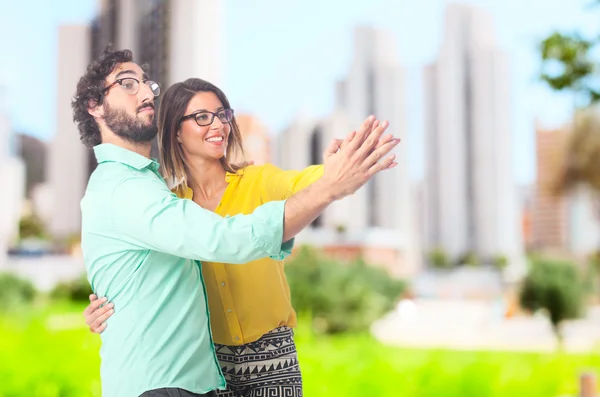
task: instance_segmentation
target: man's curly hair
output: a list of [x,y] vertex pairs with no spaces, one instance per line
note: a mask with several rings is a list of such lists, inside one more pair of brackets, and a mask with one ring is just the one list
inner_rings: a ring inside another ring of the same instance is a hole
[[104,89],[106,85],[106,79],[120,63],[133,62],[133,56],[130,50],[115,51],[112,45],[109,45],[100,57],[91,63],[87,68],[86,74],[81,77],[78,83],[75,95],[71,103],[73,110],[73,120],[76,124],[80,132],[80,140],[88,147],[92,147],[101,143],[101,135],[99,127],[93,116],[89,114],[88,108],[92,106],[98,106],[103,104],[104,94]]

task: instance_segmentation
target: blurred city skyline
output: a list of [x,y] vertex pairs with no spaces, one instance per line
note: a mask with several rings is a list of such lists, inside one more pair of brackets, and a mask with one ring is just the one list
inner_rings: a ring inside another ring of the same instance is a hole
[[[444,8],[451,1],[429,0],[416,4],[405,1],[398,4],[385,0],[375,0],[371,3],[345,4],[338,2],[317,3],[313,0],[281,4],[271,0],[262,0],[244,4],[226,0],[223,5],[224,65],[222,86],[236,110],[254,114],[276,134],[286,127],[299,111],[316,117],[326,115],[334,108],[335,84],[349,69],[352,53],[352,31],[356,25],[368,25],[391,31],[395,37],[401,65],[407,70],[405,91],[408,139],[416,150],[409,152],[410,173],[413,179],[422,179],[424,175],[424,130],[423,67],[436,57],[440,43]],[[563,0],[554,0],[551,5],[539,0],[529,2],[480,0],[462,2],[478,5],[492,14],[499,46],[509,53],[512,77],[512,102],[513,168],[517,184],[531,183],[535,177],[534,120],[538,119],[548,127],[559,126],[568,120],[571,109],[571,98],[552,93],[537,81],[538,62],[536,48],[539,40],[554,29],[591,31],[594,25],[593,17],[585,15],[586,3]],[[5,98],[14,132],[26,133],[49,141],[56,132],[57,28],[62,23],[88,23],[96,14],[96,0],[69,0],[54,4],[33,0],[4,4],[5,11],[0,18],[1,45],[14,61],[0,65],[0,86],[5,87]]]
[[[375,177],[353,195],[332,204],[296,238],[296,256],[286,263],[293,297],[301,284],[312,283],[316,273],[292,270],[318,266],[327,295],[312,287],[325,303],[304,296],[315,306],[347,307],[348,322],[364,317],[374,338],[395,358],[394,345],[422,348],[554,351],[558,333],[532,305],[552,313],[569,306],[544,302],[525,302],[531,287],[559,289],[566,300],[585,308],[574,323],[563,317],[565,352],[597,352],[600,332],[600,269],[597,255],[600,232],[597,191],[584,186],[569,192],[555,192],[556,179],[571,161],[583,156],[568,150],[570,139],[579,133],[567,124],[573,113],[573,98],[550,91],[538,78],[540,67],[539,42],[555,31],[580,32],[593,38],[598,22],[586,14],[587,0],[532,0],[525,4],[514,0],[424,0],[419,3],[374,0],[369,4],[319,3],[314,0],[298,2],[211,0],[66,0],[53,4],[36,0],[6,2],[0,21],[0,42],[9,58],[0,64],[0,177],[9,188],[0,198],[0,276],[28,279],[44,296],[63,297],[63,288],[88,289],[83,256],[80,203],[96,163],[93,152],[81,144],[69,101],[86,66],[110,42],[133,51],[136,62],[150,64],[150,76],[164,87],[191,76],[209,80],[225,90],[235,110],[246,154],[259,167],[267,161],[283,169],[299,169],[322,162],[323,146],[333,138],[345,135],[370,112],[391,122],[388,131],[404,140],[395,150],[398,166]],[[386,281],[386,274],[405,286],[403,291],[390,291],[397,308],[373,322],[364,314],[383,298],[376,285]],[[490,389],[517,391],[503,372],[490,367]],[[530,365],[543,375],[518,382],[547,385],[560,378],[536,362]],[[322,314],[294,302],[302,320],[331,321]],[[437,355],[423,371],[445,372]],[[555,369],[572,383],[575,377],[561,363]],[[471,372],[469,365],[459,385],[463,393]],[[482,384],[482,373],[476,372],[473,392]],[[423,367],[421,358],[418,365],[404,360],[401,366]],[[390,368],[390,380],[402,374]],[[514,369],[513,360],[500,365]],[[483,355],[481,363],[496,359]],[[303,320],[302,309],[312,314]]]

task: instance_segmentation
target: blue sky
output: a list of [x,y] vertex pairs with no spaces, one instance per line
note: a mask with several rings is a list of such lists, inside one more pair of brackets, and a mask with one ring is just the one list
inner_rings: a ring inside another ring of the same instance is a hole
[[[223,87],[236,110],[256,113],[275,133],[284,127],[298,110],[303,109],[317,116],[326,114],[332,109],[334,82],[345,75],[352,55],[352,30],[355,25],[366,24],[390,30],[396,35],[399,58],[406,70],[407,119],[411,174],[417,178],[423,175],[423,150],[421,68],[435,58],[440,38],[445,0],[372,0],[368,2],[348,2],[340,0],[291,0],[284,2],[276,0],[225,0],[225,69]],[[569,118],[570,102],[569,97],[553,94],[536,81],[538,66],[535,49],[538,39],[557,28],[570,30],[578,28],[593,35],[599,13],[586,16],[584,0],[471,0],[493,14],[498,44],[510,53],[513,79],[513,149],[515,177],[519,183],[530,182],[534,177],[534,147],[533,122],[536,117],[549,126],[559,125]],[[92,0],[63,0],[56,2],[41,0],[19,0],[3,4],[3,11],[0,15],[0,40],[2,51],[0,66],[0,81],[14,129],[49,140],[55,134],[56,39],[56,28],[61,23],[88,22],[95,13],[96,2]]]

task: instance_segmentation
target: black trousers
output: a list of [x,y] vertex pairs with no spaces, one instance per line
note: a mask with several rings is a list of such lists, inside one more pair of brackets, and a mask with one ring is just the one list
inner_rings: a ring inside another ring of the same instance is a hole
[[145,392],[138,397],[212,397],[216,396],[214,390],[206,394],[199,394],[193,393],[183,389],[175,388],[162,388],[160,389],[156,389]]

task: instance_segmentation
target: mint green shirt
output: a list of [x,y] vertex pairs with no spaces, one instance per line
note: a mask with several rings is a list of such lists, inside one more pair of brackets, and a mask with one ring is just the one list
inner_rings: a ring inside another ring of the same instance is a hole
[[82,203],[82,248],[89,281],[94,292],[115,304],[115,313],[107,322],[107,329],[102,333],[101,372],[103,397],[136,397],[148,390],[166,387],[180,388],[200,394],[225,387],[225,382],[216,358],[209,323],[209,315],[200,261],[244,263],[268,256],[279,260],[290,253],[293,241],[282,245],[284,210],[284,201],[270,202],[258,208],[250,215],[238,215],[225,218],[203,209],[192,201],[176,198],[157,171],[159,166],[155,161],[115,145],[103,144],[93,147],[99,164],[91,176]]

